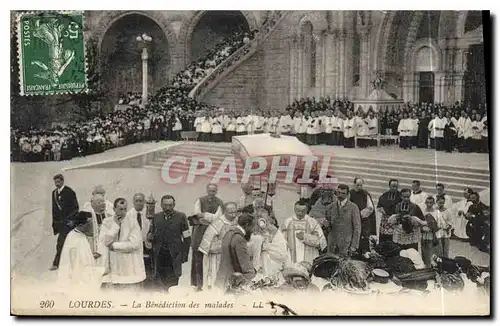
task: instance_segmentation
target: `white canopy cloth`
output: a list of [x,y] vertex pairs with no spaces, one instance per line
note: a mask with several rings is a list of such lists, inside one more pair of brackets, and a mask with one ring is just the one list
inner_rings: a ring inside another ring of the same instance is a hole
[[308,145],[303,143],[293,136],[280,135],[279,137],[274,137],[267,133],[259,134],[240,136],[236,136],[232,138],[232,151],[244,161],[248,158],[282,156],[297,156],[301,157],[310,156],[314,156]]

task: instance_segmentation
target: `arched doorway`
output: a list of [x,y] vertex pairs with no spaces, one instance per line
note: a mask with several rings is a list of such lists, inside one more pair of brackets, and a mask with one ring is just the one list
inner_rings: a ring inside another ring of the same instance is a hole
[[102,71],[101,84],[107,94],[108,102],[107,107],[117,104],[120,96],[128,92],[133,92],[142,93],[142,71],[141,50],[136,39],[136,37],[145,33],[152,37],[152,41],[149,48],[148,71],[148,92],[153,93],[154,89],[163,86],[167,81],[167,71],[170,64],[170,54],[171,50],[166,37],[159,25],[152,19],[144,15],[133,13],[120,18],[109,27],[104,36],[101,45],[101,63]]
[[218,43],[226,38],[233,36],[237,31],[246,32],[250,32],[250,25],[243,13],[239,11],[205,11],[196,24],[190,36],[189,46],[190,60],[195,61],[207,55]]

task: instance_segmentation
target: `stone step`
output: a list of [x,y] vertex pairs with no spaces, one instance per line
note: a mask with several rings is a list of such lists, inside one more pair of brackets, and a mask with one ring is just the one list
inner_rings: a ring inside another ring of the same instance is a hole
[[[375,202],[381,194],[387,191],[387,182],[380,183],[375,180],[365,179],[365,189],[370,192],[374,199]],[[277,178],[277,186],[278,188],[295,192],[300,188],[296,183],[284,183],[284,176],[278,174]],[[456,189],[448,188],[446,193],[453,197],[454,202],[462,199],[463,189]],[[184,176],[188,173],[188,169],[176,168],[171,168],[171,177]],[[216,171],[211,171],[202,176],[196,176],[194,180],[197,181],[201,180],[212,179]],[[351,186],[353,180],[345,177],[338,177],[337,179],[338,183],[343,183]],[[147,165],[143,168],[158,170],[159,166]],[[240,181],[242,176],[242,171],[237,171],[237,180]],[[223,184],[230,181],[227,179],[221,179],[218,183]],[[267,176],[263,176],[261,179],[264,185],[267,180]],[[428,193],[433,194],[433,189],[429,189]],[[409,187],[410,185],[401,184],[402,187]]]
[[[365,180],[365,184],[375,187],[380,191],[384,192],[387,188],[388,178],[382,177],[378,175],[370,174],[372,175],[361,176]],[[447,183],[445,184],[447,192],[451,195],[461,197],[465,187],[471,187],[472,182],[467,184]],[[343,183],[351,185],[356,175],[351,173],[348,171],[338,171],[334,173],[330,176],[337,179],[339,183]],[[190,165],[175,164],[170,167],[170,171],[179,175],[187,175],[190,169]],[[433,181],[425,181],[421,181],[423,190],[432,193],[434,192],[435,182]],[[400,179],[400,188],[406,187],[410,188],[413,180],[412,178]],[[206,175],[213,176],[218,170],[218,166],[214,166]],[[236,175],[239,181],[243,174],[243,169],[236,168]],[[277,178],[280,181],[285,179],[285,173],[278,173]],[[474,184],[473,189],[481,189],[488,188],[488,186],[480,187],[482,186]],[[162,165],[157,165],[147,164],[151,167],[154,167],[160,169]]]
[[[393,169],[401,170],[404,168],[411,168],[416,171],[423,172],[433,171],[435,173],[436,170],[442,173],[465,173],[474,177],[484,177],[489,179],[491,173],[487,170],[471,168],[455,167],[457,166],[438,165],[426,163],[404,162],[390,160],[370,159],[350,157],[335,155],[335,153],[315,152],[313,147],[313,153],[319,157],[323,157],[323,155],[331,155],[331,162],[341,164],[369,166],[375,168],[383,166]],[[178,155],[182,154],[184,156],[207,156],[207,149],[209,149],[210,154],[209,156],[213,158],[230,156],[234,155],[228,143],[223,145],[215,143],[217,144],[203,147],[198,144],[189,144],[173,147],[169,152],[170,155]]]
[[[394,171],[379,169],[376,170],[360,167],[340,166],[332,163],[329,167],[328,174],[333,177],[341,178],[348,181],[349,184],[353,182],[355,177],[362,177],[367,183],[367,180],[386,184],[390,178],[396,178],[401,184],[410,186],[413,180],[419,180],[423,189],[434,190],[435,184],[439,182],[445,184],[447,189],[456,189],[461,191],[466,187],[471,187],[472,184],[475,187],[488,188],[490,184],[489,180],[485,180],[470,178],[463,178],[452,175],[434,175],[422,173],[418,174],[404,171]],[[173,169],[182,169],[186,174],[191,166],[189,160],[184,164],[175,162],[170,168]],[[222,159],[218,160],[213,159],[211,170],[215,172],[219,169]],[[237,160],[235,166],[238,173],[242,173],[244,169],[244,165],[241,161]],[[162,169],[165,161],[154,161],[148,164]]]
[[[375,168],[367,167],[364,163],[354,162],[351,164],[343,164],[338,162],[338,157],[330,161],[328,172],[340,174],[345,173],[353,177],[360,177],[365,178],[374,174],[384,175],[388,178],[396,178],[401,181],[405,180],[410,183],[414,180],[418,180],[427,186],[434,187],[437,182],[444,183],[448,185],[468,186],[470,184],[476,184],[479,186],[486,187],[490,186],[489,175],[480,175],[463,171],[459,173],[442,169],[408,169],[403,165],[399,165],[396,170],[390,166],[379,165]],[[217,167],[228,157],[234,156],[211,155],[212,168]],[[170,156],[164,154],[157,157],[151,164],[161,166],[165,163]],[[244,164],[242,160],[235,158],[235,164],[237,169],[244,169]],[[198,156],[197,153],[183,153],[179,156],[188,157],[187,164],[190,162],[189,158]],[[204,158],[208,155],[202,155]],[[178,155],[173,153],[172,156]]]

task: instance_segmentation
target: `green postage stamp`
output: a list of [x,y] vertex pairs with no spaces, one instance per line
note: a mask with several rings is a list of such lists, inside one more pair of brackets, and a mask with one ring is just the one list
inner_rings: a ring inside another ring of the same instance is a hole
[[85,49],[83,30],[84,19],[83,12],[31,12],[19,14],[17,21],[18,39],[18,49],[20,77],[20,89],[21,95],[42,95],[78,93],[87,91],[87,83]]

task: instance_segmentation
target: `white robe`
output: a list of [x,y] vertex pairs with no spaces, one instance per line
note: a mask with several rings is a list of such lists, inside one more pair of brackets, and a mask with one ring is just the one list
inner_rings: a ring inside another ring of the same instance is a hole
[[367,118],[366,120],[368,123],[369,135],[377,135],[378,133],[378,120],[375,116],[374,118]]
[[470,125],[469,135],[471,135],[471,138],[476,140],[480,140],[482,137],[481,133],[482,133],[484,126],[484,124],[480,121],[472,121]]
[[311,117],[307,120],[307,131],[306,129],[307,134],[315,135],[320,133],[320,127],[319,123],[320,119],[319,118],[315,118]]
[[409,119],[401,119],[398,126],[398,131],[400,136],[403,137],[411,136],[411,127],[412,129],[411,123]]
[[207,117],[203,117],[201,121],[201,128],[200,132],[205,133],[211,133],[212,129],[211,118]]
[[351,138],[355,137],[356,132],[355,123],[355,118],[350,118],[352,119],[347,119],[343,120],[344,139],[345,138]]
[[[452,216],[452,223],[454,230],[454,234],[459,238],[464,239],[468,239],[466,232],[466,226],[468,221],[465,217],[465,215],[472,204],[472,202],[468,201],[464,197],[464,199],[458,202],[453,205],[451,210]],[[458,213],[461,212],[461,214]]]
[[366,120],[364,119],[358,116],[359,117],[355,117],[356,129],[358,137],[359,136],[368,136],[369,134],[368,124]]
[[460,138],[466,138],[470,137],[470,135],[466,135],[466,129],[467,131],[470,127],[471,121],[469,117],[461,117],[458,119],[457,126],[457,136]]
[[482,137],[488,137],[488,128],[485,124],[487,121],[487,116],[485,116],[481,121],[482,124],[483,122],[483,128],[481,134]]
[[425,201],[426,199],[429,195],[426,193],[422,191],[422,192],[418,194],[414,194],[412,191],[410,198],[410,202],[414,203],[416,205],[425,205]]
[[58,272],[58,286],[65,289],[69,288],[77,291],[84,290],[100,290],[102,276],[104,272],[104,267],[98,267],[86,235],[75,229],[67,235],[61,254],[61,257]]
[[323,119],[322,125],[324,126],[324,132],[328,134],[331,134],[333,130],[333,124],[335,117],[329,117],[325,116]]
[[237,124],[236,128],[236,132],[245,132],[246,130],[246,119],[243,117],[238,117],[236,120],[236,124]]

